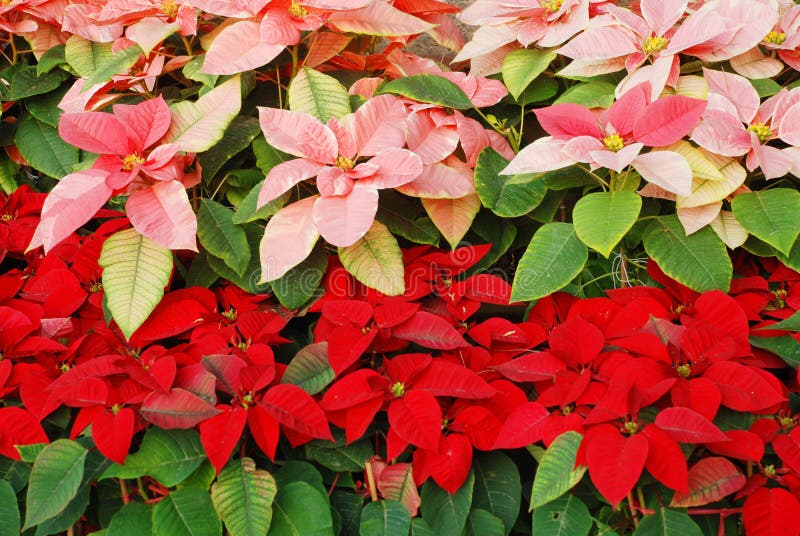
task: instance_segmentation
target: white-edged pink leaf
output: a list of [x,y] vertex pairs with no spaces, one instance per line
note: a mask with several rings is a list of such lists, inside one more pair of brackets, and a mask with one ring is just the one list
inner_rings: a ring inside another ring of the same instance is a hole
[[379,189],[399,187],[413,181],[420,176],[423,170],[422,162],[416,154],[406,149],[393,148],[383,151],[369,160],[369,164],[376,165],[378,169],[373,176],[358,181],[364,185]]
[[293,203],[283,208],[274,215],[267,224],[264,236],[261,241],[260,252],[262,274],[261,281],[271,281],[281,277],[292,268],[304,260],[311,252],[319,237],[319,233],[313,220],[313,206],[319,196],[312,196]]
[[263,133],[268,143],[279,150],[300,157],[304,157],[325,164],[332,164],[339,153],[339,148],[336,136],[333,131],[310,114],[273,108],[259,107],[259,122]]
[[516,156],[499,174],[504,175],[511,175],[551,171],[572,165],[574,161],[561,152],[565,142],[549,136],[539,138],[521,150]]
[[760,104],[760,97],[753,86],[745,77],[735,74],[703,68],[703,77],[708,85],[709,92],[715,93],[725,97],[728,101],[734,105],[741,122],[750,123],[758,111]]
[[318,198],[313,207],[313,216],[314,222],[321,235],[331,244],[341,247],[351,246],[366,234],[372,225],[378,206],[378,192],[375,188],[367,186],[360,186],[357,182],[352,191],[346,196],[326,196]]
[[158,244],[173,250],[184,249],[197,251],[196,241],[197,221],[184,187],[179,181],[163,181],[131,194],[126,203],[126,211],[133,227],[140,233]]
[[403,147],[405,140],[404,123],[406,119],[405,108],[400,100],[394,95],[380,95],[369,100],[356,110],[352,117],[351,128],[359,156],[373,156],[387,149]]
[[261,41],[260,26],[257,22],[245,20],[230,25],[223,29],[216,37],[205,55],[201,72],[209,74],[223,75],[244,72],[257,68],[269,62],[284,50],[284,45]]
[[706,101],[677,95],[670,95],[661,98],[650,104],[645,113],[638,117],[634,124],[633,133],[636,140],[646,145],[656,147],[669,145],[678,141],[691,131],[698,123],[702,114],[706,107]]
[[685,11],[687,6],[687,0],[642,0],[640,7],[643,17],[650,25],[655,34],[659,36],[664,35],[681,17]]
[[421,175],[411,182],[396,189],[402,193],[410,196],[431,199],[453,199],[460,198],[475,192],[472,174],[466,174],[463,170],[452,167],[444,163],[439,163],[429,166],[424,166]]
[[442,160],[454,152],[458,145],[459,137],[456,125],[446,125],[438,126],[429,115],[429,109],[410,114],[405,120],[407,143],[409,148],[417,154],[427,166]]
[[86,151],[99,154],[111,154],[125,156],[131,153],[136,149],[128,138],[123,124],[112,114],[101,112],[85,112],[81,113],[66,113],[61,116],[59,122],[59,134],[66,142]]
[[778,75],[784,68],[783,62],[779,59],[768,56],[761,51],[759,47],[755,47],[730,59],[731,67],[738,73],[750,79],[757,79],[772,78]]
[[331,13],[328,18],[328,22],[342,32],[378,36],[398,36],[419,34],[432,29],[434,25],[401,11],[389,4],[381,1],[376,1],[364,7]]
[[454,199],[422,199],[423,206],[434,224],[451,246],[455,248],[469,229],[481,206],[480,200],[476,192],[463,197]]
[[168,106],[161,95],[156,98],[146,100],[136,105],[130,105],[118,104],[113,106],[114,114],[124,126],[128,137],[135,142],[137,150],[141,151],[149,147],[165,135],[170,126],[171,116]]
[[670,151],[652,151],[645,154],[640,154],[633,160],[632,165],[645,180],[675,194],[688,197],[692,192],[692,170],[685,158],[676,152]]
[[259,193],[257,204],[259,208],[280,196],[302,181],[315,176],[327,167],[304,158],[299,158],[281,163],[273,167],[269,172]]
[[207,13],[234,18],[247,18],[256,16],[270,0],[190,0],[182,3],[190,5]]
[[180,26],[175,22],[169,23],[153,17],[148,17],[127,27],[125,36],[139,46],[147,57],[154,48],[168,37],[179,30]]

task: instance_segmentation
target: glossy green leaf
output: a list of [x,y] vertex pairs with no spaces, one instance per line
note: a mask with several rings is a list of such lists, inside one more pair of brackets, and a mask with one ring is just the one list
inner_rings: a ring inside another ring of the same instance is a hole
[[269,533],[270,536],[330,536],[333,532],[333,525],[331,511],[327,495],[307,482],[295,481],[284,486],[279,485],[273,506],[273,518]]
[[61,139],[56,128],[35,118],[29,114],[23,114],[18,123],[14,141],[19,151],[31,167],[49,176],[56,178],[61,178],[70,173],[72,169],[79,161],[79,150]]
[[537,174],[499,175],[509,162],[492,148],[487,146],[480,154],[476,163],[474,180],[476,191],[483,205],[499,216],[508,218],[521,216],[533,210],[542,200],[546,192],[546,186]]
[[58,106],[59,102],[63,99],[67,89],[63,87],[59,90],[25,100],[25,107],[36,119],[57,129],[60,118],[63,112]]
[[411,531],[411,536],[437,536],[433,530],[430,526],[424,519],[417,517],[412,520]]
[[404,269],[401,251],[396,239],[384,225],[376,221],[365,235],[357,242],[351,246],[338,248],[339,257],[343,265],[355,278],[368,287],[375,289],[389,296],[401,295],[405,292]]
[[201,205],[197,215],[197,232],[201,245],[211,254],[221,259],[239,275],[243,275],[248,266],[251,254],[244,228],[233,223],[234,212],[229,208],[208,199],[201,199]]
[[198,156],[202,171],[203,181],[209,182],[231,158],[248,147],[256,136],[261,133],[257,118],[236,116],[225,131],[221,140],[205,152]]
[[263,185],[264,180],[252,187],[252,188],[240,202],[234,215],[232,221],[236,224],[248,223],[260,219],[266,219],[279,211],[286,203],[291,194],[285,194],[267,203],[260,208],[256,208],[259,193]]
[[65,58],[69,65],[82,78],[89,78],[100,68],[111,61],[113,57],[112,43],[100,43],[87,40],[77,35],[73,35],[66,41],[64,52]]
[[77,494],[84,474],[84,463],[88,452],[86,448],[74,441],[59,439],[49,445],[41,452],[33,466],[30,477],[26,500],[27,511],[23,530],[38,525],[60,513]]
[[332,77],[308,67],[303,67],[293,79],[288,91],[289,110],[310,114],[326,124],[330,118],[340,118],[351,112],[349,96],[347,90],[339,81]]
[[567,103],[573,103],[582,105],[588,108],[609,108],[614,101],[616,85],[604,82],[582,82],[571,87],[562,93],[554,102],[554,104]]
[[248,536],[265,535],[271,523],[272,515],[272,504],[277,491],[275,480],[268,471],[257,469],[254,461],[248,457],[240,460],[235,460],[225,467],[211,489],[211,496],[214,506],[231,536]]
[[578,200],[573,209],[573,220],[576,233],[583,243],[601,253],[606,259],[613,249],[631,228],[637,220],[642,206],[642,199],[637,193],[629,191],[614,191],[612,192],[596,192],[587,195]]
[[16,445],[15,447],[19,455],[21,460],[28,463],[34,463],[36,458],[41,452],[49,443],[37,443],[26,445]]
[[726,247],[712,230],[707,227],[687,236],[676,216],[658,216],[645,233],[643,240],[646,252],[658,264],[665,274],[694,290],[701,292],[714,289],[729,290],[732,275],[732,265]]
[[344,433],[337,430],[334,435],[336,439],[335,442],[324,440],[313,440],[305,445],[305,452],[308,459],[316,462],[326,468],[336,472],[357,471],[364,471],[365,462],[375,454],[374,447],[368,439],[364,439],[347,444]]
[[411,519],[408,511],[400,502],[393,500],[383,500],[381,501],[371,502],[364,507],[361,516],[360,536],[391,536],[404,535],[408,534],[411,524]]
[[796,331],[800,331],[800,311],[797,311],[790,316],[774,324],[754,329],[755,331],[764,330],[777,330]]
[[[270,284],[259,284],[261,276],[260,256],[256,254],[251,254],[248,266],[241,276],[234,271],[221,259],[209,254],[207,257],[208,264],[219,276],[231,282],[251,294],[260,294],[265,293],[270,289]],[[247,239],[249,248],[251,252],[257,252],[259,247],[260,241],[263,235],[263,228],[257,224],[250,223],[244,227]]]
[[305,260],[296,266],[292,268],[280,278],[271,282],[272,291],[280,303],[288,309],[298,309],[310,301],[315,296],[321,296],[320,284],[327,268],[327,253],[323,247],[318,245]]
[[20,66],[12,75],[8,89],[7,100],[20,100],[37,95],[45,94],[59,87],[65,78],[65,74],[61,71],[52,71],[43,75],[38,75],[37,70],[35,66]]
[[654,514],[645,516],[641,519],[638,527],[634,533],[634,536],[702,536],[703,533],[697,524],[685,513],[678,510],[666,508],[658,508]]
[[53,69],[67,63],[65,56],[65,44],[61,44],[48,48],[38,59],[36,66],[37,74],[41,75],[49,72]]
[[120,509],[112,518],[107,530],[107,536],[140,536],[152,534],[152,513],[153,507],[139,502],[131,502]]
[[10,483],[5,480],[0,480],[0,536],[18,536],[20,532],[20,514],[16,494]]
[[84,87],[88,88],[94,85],[110,81],[114,75],[128,73],[133,66],[144,53],[142,49],[136,44],[131,44],[125,48],[116,52],[112,52],[111,56],[104,56],[103,61],[96,64],[92,73],[84,83]]
[[508,53],[503,61],[502,70],[503,81],[514,99],[518,99],[520,95],[540,74],[544,72],[557,55],[556,50],[520,49]]
[[434,104],[448,108],[461,109],[467,109],[472,107],[472,103],[464,92],[455,84],[442,76],[427,74],[421,74],[402,77],[382,84],[374,94],[395,94],[421,102]]
[[502,520],[486,510],[475,508],[469,512],[464,533],[465,536],[503,536],[507,534],[506,529]]
[[381,190],[380,195],[380,204],[376,219],[383,224],[394,234],[417,244],[423,244],[438,245],[440,238],[440,234],[431,220],[426,217],[419,217],[419,204],[412,201],[391,190]]
[[758,93],[759,97],[764,98],[777,94],[783,87],[774,80],[770,78],[764,78],[762,79],[753,79],[749,80]]
[[533,534],[545,534],[549,536],[587,536],[592,528],[592,518],[586,505],[576,495],[568,494],[534,510],[532,518]]
[[475,477],[474,473],[470,472],[469,476],[462,486],[452,495],[430,480],[423,486],[421,496],[422,501],[421,508],[422,517],[428,524],[437,536],[460,536],[465,526],[472,502]]
[[27,463],[15,460],[5,457],[0,457],[0,479],[7,481],[12,487],[17,494],[26,486],[28,482],[31,470],[31,466]]
[[328,346],[328,341],[309,344],[301,349],[292,359],[286,369],[280,383],[287,383],[298,385],[310,394],[314,395],[320,392],[333,381],[335,374],[331,368],[327,358]]
[[523,106],[534,103],[547,101],[557,94],[560,88],[559,84],[555,79],[547,77],[539,77],[528,86],[517,99],[518,103]]
[[537,508],[557,499],[574,487],[582,478],[587,470],[586,466],[575,466],[578,449],[582,440],[582,435],[574,431],[568,431],[558,436],[550,445],[545,452],[539,464],[534,479],[531,497],[530,509]]
[[361,495],[351,492],[339,489],[335,489],[331,495],[330,500],[332,509],[339,514],[341,521],[341,536],[359,536],[359,532],[364,499]]
[[509,534],[519,514],[522,494],[519,469],[508,456],[500,452],[486,452],[473,459],[473,469],[475,476],[472,507],[484,510],[500,520],[503,527],[503,534]]
[[136,478],[147,475],[151,476],[167,487],[172,487],[178,484],[194,472],[206,458],[205,453],[199,439],[199,434],[194,430],[165,430],[155,427],[151,427],[146,431],[140,447],[136,453],[127,456],[125,465],[114,464],[103,474],[102,478],[116,477],[125,479]]
[[792,337],[788,335],[774,337],[759,337],[751,336],[749,340],[752,346],[766,350],[778,356],[790,366],[796,369],[800,366],[800,343]]
[[268,174],[271,169],[278,164],[294,158],[293,156],[278,150],[271,146],[266,140],[262,134],[253,140],[252,147],[253,152],[256,159],[256,165],[261,170],[264,175]]
[[561,289],[582,271],[588,257],[588,250],[577,236],[572,224],[562,223],[548,223],[537,230],[519,263],[514,278],[511,301],[528,301],[542,297]]
[[108,307],[125,337],[129,338],[145,321],[161,300],[172,273],[173,259],[171,250],[156,243],[131,228],[114,234],[105,241],[98,262],[103,269],[102,282]]
[[789,253],[800,232],[800,192],[787,188],[772,188],[774,189],[743,193],[735,196],[731,204],[733,213],[739,223],[750,233],[785,254]]
[[209,492],[196,488],[186,488],[172,492],[157,504],[153,511],[153,536],[221,536],[222,532],[221,522],[215,511]]

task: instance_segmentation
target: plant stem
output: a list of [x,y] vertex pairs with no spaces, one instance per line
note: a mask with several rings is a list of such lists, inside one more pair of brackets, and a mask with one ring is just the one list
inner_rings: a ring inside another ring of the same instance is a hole
[[127,488],[127,486],[124,479],[120,478],[119,481],[121,496],[122,501],[125,506],[129,503],[129,492]]
[[141,477],[137,477],[137,487],[139,495],[142,497],[145,502],[149,501],[150,498],[147,494]]
[[368,483],[371,498],[372,502],[378,501],[378,497],[377,492],[373,470],[370,459],[365,463],[365,471]]
[[629,491],[627,497],[629,508],[633,522],[635,527],[638,528],[639,524],[638,513],[637,515],[636,509],[633,503],[633,496],[632,491]]

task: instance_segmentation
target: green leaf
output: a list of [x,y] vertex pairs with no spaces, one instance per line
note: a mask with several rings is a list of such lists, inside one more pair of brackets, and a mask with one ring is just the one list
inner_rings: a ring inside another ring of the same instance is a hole
[[0,480],[0,536],[19,536],[20,530],[20,514],[16,494],[10,483],[4,480]]
[[266,534],[272,520],[272,504],[277,491],[275,480],[269,472],[257,469],[254,461],[249,458],[234,461],[224,468],[211,489],[211,496],[214,506],[231,536],[253,536]]
[[800,331],[800,311],[797,311],[789,317],[775,324],[770,325],[761,327],[756,329],[755,331],[764,330],[777,330],[796,331]]
[[574,431],[568,431],[558,436],[550,445],[545,452],[539,464],[534,479],[531,497],[530,509],[538,508],[559,498],[575,486],[583,477],[587,470],[586,466],[575,466],[578,450],[582,440],[582,435]]
[[[790,366],[796,369],[800,366],[800,342],[788,335],[775,337],[756,337],[750,336],[749,341],[752,346],[766,350],[778,356]],[[772,326],[767,327],[772,328]]]
[[471,230],[486,243],[492,244],[490,251],[477,263],[470,268],[467,272],[468,275],[479,273],[487,269],[496,263],[509,249],[515,240],[517,232],[517,226],[509,220],[504,218],[498,218],[490,213],[483,211],[475,220]]
[[127,456],[125,465],[114,464],[102,474],[102,479],[115,477],[126,479],[136,478],[147,475],[153,477],[166,487],[176,486],[195,471],[206,458],[205,453],[199,439],[199,434],[194,430],[165,430],[155,427],[150,427],[145,433],[141,446],[136,453]]
[[511,301],[529,301],[545,296],[562,288],[581,272],[588,258],[588,249],[578,238],[572,225],[565,223],[549,223],[538,229],[520,261],[514,279]]
[[44,448],[38,457],[32,468],[26,499],[27,513],[23,530],[36,526],[59,514],[77,494],[83,477],[85,460],[88,452],[86,448],[76,442],[60,438]]
[[423,519],[418,517],[412,520],[411,532],[411,536],[436,536],[433,530],[427,522]]
[[[209,254],[207,259],[210,267],[220,276],[236,285],[251,294],[259,294],[267,292],[270,287],[269,284],[259,284],[261,274],[260,259],[258,254],[251,254],[249,263],[247,268],[241,276],[235,272],[221,259]],[[257,252],[259,247],[260,241],[263,235],[263,228],[256,224],[251,223],[244,227],[247,239],[249,248],[251,252]]]
[[743,193],[735,196],[731,204],[733,214],[742,226],[750,233],[775,248],[782,253],[788,255],[800,232],[800,192],[787,188],[775,188],[773,189]]
[[98,262],[103,269],[102,282],[109,309],[127,340],[141,326],[161,300],[172,271],[173,259],[171,250],[160,245],[140,234],[134,229],[128,229],[114,234],[105,241]]
[[357,242],[351,246],[338,248],[339,257],[343,265],[355,278],[368,287],[375,289],[389,296],[401,295],[405,292],[404,269],[401,250],[395,238],[384,225],[376,221],[365,235]]
[[363,497],[355,493],[344,491],[339,489],[335,489],[330,498],[331,504],[334,510],[339,513],[341,520],[341,536],[359,536],[360,520],[361,513],[363,509]]
[[17,180],[19,166],[14,162],[4,153],[0,153],[0,189],[7,194],[11,194],[18,187]]
[[310,114],[326,124],[330,118],[341,118],[351,112],[348,90],[339,81],[332,77],[308,67],[303,67],[292,81],[288,91],[289,110]]
[[586,505],[576,496],[569,494],[534,510],[532,518],[533,534],[545,534],[549,536],[587,536],[592,528],[592,519]]
[[505,454],[498,452],[487,452],[475,458],[473,462],[473,469],[475,476],[475,482],[473,492],[472,508],[482,509],[500,521],[503,528],[502,534],[509,534],[519,514],[522,493],[519,470],[512,460]]
[[15,445],[16,450],[19,452],[20,458],[23,461],[29,463],[34,463],[36,459],[41,452],[47,445],[49,443],[34,443],[36,444],[22,445]]
[[268,535],[273,536],[329,536],[333,534],[333,525],[331,511],[328,498],[323,492],[309,483],[301,481],[295,481],[283,486],[279,485],[278,492],[273,505],[273,518]]
[[[532,174],[504,175],[499,174],[509,162],[492,148],[487,146],[480,154],[477,160],[474,174],[475,188],[483,205],[499,216],[507,218],[521,216],[533,210],[542,200],[546,192],[546,187],[539,175]],[[528,52],[523,49],[518,52]]]
[[399,501],[391,500],[384,500],[380,501],[372,502],[364,506],[361,516],[360,536],[395,536],[408,534],[411,526],[411,519],[408,511]]
[[124,49],[105,57],[103,61],[95,66],[93,73],[88,78],[84,84],[84,88],[88,88],[96,84],[107,82],[115,75],[128,73],[131,68],[145,52],[136,44],[132,44]]
[[28,483],[31,470],[31,466],[27,463],[15,460],[5,457],[0,457],[0,478],[10,484],[16,493],[19,493]]
[[414,203],[392,190],[381,190],[380,195],[380,203],[376,219],[386,226],[392,233],[417,244],[423,244],[438,245],[440,237],[439,233],[432,221],[428,218],[419,218],[419,203]]
[[526,88],[517,100],[520,105],[525,106],[529,104],[547,101],[557,94],[560,89],[560,85],[555,79],[547,77],[541,77],[537,79]]
[[422,502],[421,506],[423,519],[428,523],[437,536],[460,536],[465,526],[472,501],[475,476],[472,470],[467,479],[461,487],[452,495],[438,486],[434,481],[430,480],[423,486],[421,496]]
[[609,108],[614,101],[616,85],[604,82],[583,82],[575,85],[563,92],[559,98],[555,100],[553,104],[568,103],[574,103],[582,105],[588,108]]
[[220,536],[222,532],[221,522],[215,511],[209,492],[196,488],[186,488],[172,492],[155,506],[153,513],[153,536]]
[[132,502],[122,507],[117,513],[113,516],[107,530],[108,530],[107,536],[140,536],[152,534],[152,506],[137,502]]
[[207,182],[211,180],[224,165],[231,158],[248,147],[256,136],[261,132],[257,118],[236,116],[225,131],[221,140],[199,156],[198,159],[201,166],[203,179]]
[[72,35],[66,42],[64,52],[66,61],[78,74],[82,78],[89,78],[102,65],[108,62],[113,55],[112,47],[112,43],[98,43],[84,39],[76,35]]
[[271,146],[265,139],[263,135],[255,137],[252,144],[252,149],[256,159],[256,166],[266,175],[276,165],[294,158],[293,156],[278,150]]
[[521,49],[510,52],[503,60],[502,71],[503,80],[513,98],[517,100],[522,93],[540,74],[544,72],[557,55],[554,49],[549,50],[527,49]]
[[634,533],[634,536],[702,536],[702,532],[699,526],[684,512],[667,508],[658,508],[655,514],[644,516],[641,520],[638,527]]
[[202,96],[196,102],[186,101],[181,101],[170,106],[172,120],[170,128],[163,139],[164,143],[175,143],[181,149],[187,152],[199,153],[208,150],[222,139],[226,129],[239,112],[241,107],[241,77],[236,75]]
[[208,288],[216,282],[219,277],[209,265],[207,253],[205,250],[201,250],[193,259],[185,278],[187,287],[198,286]]
[[22,155],[31,167],[51,177],[60,178],[70,173],[74,165],[79,163],[79,150],[61,139],[56,128],[41,121],[29,114],[24,114],[19,121],[14,139],[14,142]]
[[327,268],[327,254],[323,246],[314,247],[311,254],[299,264],[291,269],[280,278],[271,282],[272,291],[281,304],[288,309],[297,309],[307,303],[316,295],[323,277]]
[[67,63],[65,56],[65,44],[59,44],[48,49],[38,60],[36,67],[37,75],[41,76],[41,75],[49,72],[53,69],[59,66]]
[[448,108],[460,109],[460,110],[472,108],[472,103],[465,93],[455,84],[442,76],[429,74],[416,75],[401,77],[383,84],[376,90],[375,95],[386,94],[395,94],[421,102],[434,104]]
[[770,78],[766,78],[762,79],[751,79],[750,82],[756,90],[761,99],[777,94],[782,88],[782,86]]
[[333,380],[335,375],[329,364],[327,355],[328,347],[328,342],[324,341],[307,345],[296,354],[287,367],[280,382],[297,385],[312,395],[319,393]]
[[231,209],[208,199],[201,199],[201,205],[197,215],[197,232],[201,245],[211,254],[224,260],[227,265],[239,275],[243,275],[248,266],[251,254],[244,228],[234,224],[232,220],[234,213]]
[[37,95],[45,94],[59,87],[66,76],[62,71],[55,71],[40,75],[37,74],[37,70],[35,66],[22,66],[13,72],[10,83],[7,100],[20,100]]
[[207,74],[201,72],[204,61],[204,55],[199,55],[194,57],[191,61],[184,66],[182,70],[183,75],[187,78],[194,81],[199,82],[204,86],[211,88],[215,86],[220,76]]
[[728,292],[732,275],[732,265],[725,246],[711,228],[706,227],[687,237],[676,215],[658,217],[645,233],[643,241],[646,252],[656,262],[666,275],[699,292],[716,289]]
[[614,191],[612,192],[595,192],[587,195],[578,200],[573,209],[573,220],[576,233],[583,243],[597,251],[607,258],[613,249],[631,228],[638,219],[642,204],[642,199],[637,193],[629,191]]
[[468,514],[467,522],[465,527],[464,536],[502,536],[508,533],[502,520],[486,510],[475,508]]
[[63,112],[58,108],[58,104],[62,99],[65,94],[66,87],[59,90],[25,100],[25,107],[36,119],[53,127],[57,128],[60,117]]
[[267,203],[257,210],[258,195],[264,183],[263,180],[251,188],[251,189],[239,204],[232,220],[236,224],[248,223],[260,219],[266,219],[278,212],[286,204],[292,193],[286,193]]
[[335,472],[356,471],[363,471],[365,463],[375,454],[373,446],[367,438],[348,444],[346,443],[344,434],[338,431],[335,433],[336,441],[314,440],[305,445],[306,457]]

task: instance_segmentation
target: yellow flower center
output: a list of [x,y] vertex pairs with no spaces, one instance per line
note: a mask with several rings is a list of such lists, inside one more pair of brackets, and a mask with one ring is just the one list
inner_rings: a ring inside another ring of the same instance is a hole
[[755,133],[759,140],[759,141],[763,143],[769,140],[772,136],[772,132],[771,128],[763,123],[753,123],[746,129],[749,131]]
[[118,404],[114,404],[111,408],[111,410],[112,414],[116,415],[121,409],[121,406]]
[[163,0],[160,6],[161,12],[166,16],[170,18],[176,18],[178,11],[178,6],[176,0]]
[[762,42],[778,45],[782,44],[786,38],[786,34],[783,32],[773,31],[775,30],[769,32]]
[[676,369],[678,375],[684,378],[685,378],[689,377],[692,371],[692,368],[690,364],[681,364],[683,365],[679,365]]
[[624,142],[622,138],[619,134],[615,133],[605,137],[602,141],[605,148],[610,151],[616,152],[621,150],[624,146]]
[[0,221],[10,221],[14,219],[14,217],[12,214],[8,213],[3,213],[5,214],[0,214]]
[[126,156],[122,161],[122,169],[126,171],[131,171],[137,166],[142,164],[147,160],[137,153],[133,153]]
[[90,292],[95,293],[99,292],[103,290],[103,287],[102,282],[93,282],[89,287]]
[[564,0],[540,0],[539,2],[540,6],[547,10],[548,12],[552,13],[556,12],[561,9]]
[[794,420],[790,417],[786,416],[781,416],[779,419],[779,423],[781,427],[785,430],[787,430],[793,427],[795,423],[794,424]]
[[769,465],[764,466],[764,474],[769,478],[773,478],[777,475],[776,471],[775,466],[771,464],[767,464]]
[[633,421],[629,421],[624,423],[624,431],[630,435],[631,435],[635,434],[638,430],[639,426],[637,422]]
[[235,320],[237,316],[237,312],[236,312],[235,308],[231,307],[230,309],[221,313],[223,317],[229,320]]
[[660,36],[648,36],[643,42],[642,47],[643,51],[647,56],[660,51],[666,47],[668,43],[668,39],[664,37]]
[[347,171],[353,168],[355,164],[354,160],[341,155],[336,158],[336,163],[337,167],[344,171]]
[[296,1],[293,0],[289,8],[289,12],[291,16],[298,18],[303,18],[308,15],[307,10]]
[[405,391],[405,386],[403,382],[398,381],[391,385],[390,390],[392,394],[396,397],[402,397]]

